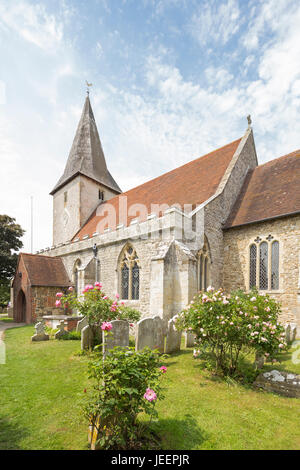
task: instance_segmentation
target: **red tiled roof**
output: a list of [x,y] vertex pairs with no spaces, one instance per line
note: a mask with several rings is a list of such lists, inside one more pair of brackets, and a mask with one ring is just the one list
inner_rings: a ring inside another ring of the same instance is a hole
[[61,258],[57,257],[51,257],[40,255],[21,253],[20,255],[24,263],[28,276],[31,286],[37,286],[66,287],[71,285],[70,281]]
[[252,223],[295,213],[300,212],[300,149],[294,152],[271,161],[257,167],[248,174],[244,183],[243,187],[225,227],[226,228]]
[[[113,231],[120,222],[128,226],[131,220],[137,218],[141,221],[146,219],[147,214],[155,213],[160,217],[164,211],[155,209],[152,205],[161,205],[165,204],[170,207],[179,204],[183,210],[185,204],[192,204],[193,208],[209,199],[215,192],[241,140],[241,138],[227,145],[171,171],[113,198],[99,206],[86,223],[74,237],[81,239],[86,235],[92,236],[94,232],[102,233],[105,227],[105,213],[110,205],[116,210],[116,219],[109,224],[107,224]],[[127,197],[127,209],[137,204],[144,204],[147,213],[130,214],[124,220],[120,220],[119,213],[119,207],[121,199],[125,196]]]

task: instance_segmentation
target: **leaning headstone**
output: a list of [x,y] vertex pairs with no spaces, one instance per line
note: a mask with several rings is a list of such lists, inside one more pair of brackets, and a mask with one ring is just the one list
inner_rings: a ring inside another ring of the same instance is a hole
[[32,341],[45,341],[49,340],[49,335],[45,333],[45,326],[43,321],[39,322],[35,325],[35,333],[31,338]]
[[180,350],[181,342],[181,335],[182,335],[181,331],[177,331],[175,326],[175,322],[172,318],[168,323],[168,327],[166,339],[166,344],[165,351],[167,354],[175,352]]
[[291,340],[291,328],[290,324],[286,324],[284,328],[285,328],[285,338],[287,343],[289,343]]
[[297,336],[297,324],[295,323],[291,323],[290,325],[291,331],[290,336],[291,334],[291,340],[292,342],[295,341],[295,340]]
[[65,324],[64,320],[61,320],[60,322],[59,329],[55,334],[55,339],[58,339],[67,334],[67,332],[64,328],[64,324]]
[[76,329],[77,332],[81,332],[84,327],[88,325],[88,320],[87,316],[85,316],[80,320],[79,320],[77,324]]
[[152,317],[148,317],[141,320],[137,323],[136,334],[136,351],[144,349],[145,347],[149,347],[151,349],[155,349],[154,328],[154,322]]
[[86,350],[91,348],[92,347],[93,337],[93,333],[91,327],[88,325],[81,330],[81,350]]
[[112,349],[117,346],[122,347],[128,347],[129,345],[129,324],[127,321],[119,320],[113,320],[112,322],[111,320],[112,328],[106,338],[106,342],[105,349],[108,350]]
[[262,369],[264,365],[265,360],[264,356],[257,353],[256,353],[255,357],[254,366],[258,369]]
[[187,332],[184,332],[185,342],[185,347],[193,347],[195,344],[195,334],[189,331],[185,331]]
[[165,337],[164,332],[164,327],[163,320],[158,316],[157,316],[153,318],[154,328],[154,349],[158,349],[160,353],[164,353],[164,341]]

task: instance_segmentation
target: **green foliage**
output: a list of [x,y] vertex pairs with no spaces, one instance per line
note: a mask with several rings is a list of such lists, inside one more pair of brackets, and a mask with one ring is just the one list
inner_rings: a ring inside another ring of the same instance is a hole
[[68,332],[64,335],[60,337],[59,336],[59,340],[81,340],[81,332],[78,332],[75,330]]
[[0,280],[2,285],[3,280],[8,280],[14,275],[16,267],[17,261],[17,255],[18,254],[14,253],[24,246],[21,239],[25,232],[20,225],[15,223],[15,219],[10,217],[7,215],[0,215]]
[[[165,450],[171,449],[274,450],[299,450],[300,434],[299,399],[285,397],[266,392],[260,392],[239,383],[233,387],[201,367],[202,360],[191,361],[191,350],[183,347],[180,352],[167,358],[164,363],[169,368],[163,378],[165,399],[157,402],[158,420],[153,420],[150,427],[160,438],[160,449]],[[87,364],[90,357],[90,352],[79,353],[80,349],[78,341],[49,341],[33,343],[29,340],[34,333],[32,325],[5,330],[5,342],[7,350],[7,364],[0,366],[1,400],[0,421],[0,450],[87,450],[87,422],[82,413],[82,400],[88,396],[83,391],[86,387],[88,392],[92,385],[87,376]],[[282,362],[275,364],[276,369],[300,374],[300,363],[291,362],[292,350],[290,351],[279,354],[278,359]],[[275,365],[266,363],[263,371],[271,371]],[[139,422],[143,422],[144,414],[138,417]],[[250,363],[255,359],[249,356]]]
[[63,295],[63,293],[58,293],[58,306],[64,305],[66,307],[71,307],[77,310],[82,315],[87,317],[90,326],[100,326],[102,322],[114,320],[124,320],[134,322],[138,321],[141,315],[140,312],[132,308],[126,306],[118,300],[119,296],[117,294],[115,302],[102,291],[102,285],[98,282],[93,285],[86,285],[82,293],[82,298],[78,299],[76,294],[72,287],[67,295]]
[[8,279],[2,279],[4,280],[0,280],[0,307],[2,307],[3,308],[7,306],[10,300],[10,283]]
[[240,353],[247,354],[254,350],[259,355],[264,355],[269,358],[274,357],[279,351],[286,348],[284,329],[278,322],[280,307],[276,301],[268,295],[260,295],[256,290],[246,293],[242,291],[233,292],[227,296],[221,289],[216,291],[209,287],[208,292],[198,294],[190,304],[177,318],[177,329],[190,329],[195,333],[199,352],[204,349],[210,352],[215,361],[215,368],[222,371],[226,375],[234,375],[237,369]]
[[[89,365],[89,376],[93,382],[93,386],[87,397],[87,404],[85,408],[85,415],[95,423],[100,416],[99,443],[102,449],[125,449],[134,448],[144,432],[144,427],[137,420],[138,414],[144,412],[152,417],[158,415],[155,409],[156,399],[163,398],[160,380],[163,373],[159,368],[161,364],[161,358],[158,352],[146,348],[142,351],[137,352],[132,348],[115,348],[109,352],[104,361],[101,353],[96,352]],[[156,393],[156,398],[152,401],[148,401],[144,396],[148,388]]]

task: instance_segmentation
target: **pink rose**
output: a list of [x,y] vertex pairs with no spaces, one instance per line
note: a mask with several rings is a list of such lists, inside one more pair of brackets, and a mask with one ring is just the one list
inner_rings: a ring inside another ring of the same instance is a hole
[[147,401],[151,402],[156,400],[157,399],[157,395],[156,395],[155,391],[149,388],[147,388],[146,391],[145,395],[144,393],[144,397]]
[[112,328],[112,324],[109,322],[103,322],[101,326],[101,329],[104,331],[110,331]]
[[166,373],[167,369],[167,367],[165,366],[161,366],[160,369],[162,372],[162,373]]
[[57,308],[58,307],[61,307],[61,301],[59,300],[57,300],[55,304]]
[[59,298],[60,298],[64,295],[63,294],[62,292],[58,292],[57,294],[56,292],[56,297]]

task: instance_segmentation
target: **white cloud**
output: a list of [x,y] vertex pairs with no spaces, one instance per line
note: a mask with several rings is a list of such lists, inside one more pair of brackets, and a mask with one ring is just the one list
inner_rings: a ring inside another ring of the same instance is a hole
[[[66,47],[65,24],[61,15],[51,17],[44,7],[24,1],[8,3],[8,17],[1,15],[0,26],[20,39],[20,44],[28,56],[28,72],[22,62],[22,81],[30,84],[28,101],[12,105],[11,101],[3,106],[5,119],[0,120],[0,159],[6,175],[1,188],[1,210],[15,216],[26,229],[30,228],[30,195],[34,194],[35,212],[35,249],[51,245],[51,224],[52,202],[48,194],[62,173],[81,112],[84,99],[84,79],[88,78],[95,84],[91,92],[91,99],[109,169],[122,188],[128,189],[202,155],[241,136],[247,127],[246,115],[252,115],[258,154],[260,163],[299,148],[300,122],[299,30],[300,16],[298,3],[287,0],[289,7],[285,12],[282,1],[252,2],[249,28],[243,23],[245,34],[237,45],[242,72],[251,66],[251,82],[246,72],[241,78],[241,72],[231,67],[231,63],[209,63],[202,72],[201,83],[198,77],[186,79],[182,69],[176,61],[178,57],[172,50],[170,43],[146,48],[152,55],[140,57],[138,63],[145,71],[145,83],[131,83],[123,88],[104,73],[103,68],[88,70],[76,61],[75,48]],[[193,15],[193,33],[200,43],[207,44],[213,51],[218,44],[222,46],[239,31],[242,21],[237,1],[209,1]],[[30,56],[31,44],[38,44],[45,70],[36,61],[36,55]],[[19,86],[19,78],[10,72],[8,83],[8,97],[14,87]],[[114,54],[107,54],[106,44],[97,34],[97,38],[106,58]],[[124,38],[121,33],[112,33],[119,49]],[[28,5],[31,14],[16,9],[16,5]],[[248,47],[251,37],[260,48]],[[157,13],[162,12],[163,4],[157,1]],[[25,238],[27,251],[30,245],[28,233]],[[73,13],[65,7],[69,22]],[[56,46],[58,52],[49,58],[49,50],[54,51]],[[276,4],[280,12],[270,16],[272,8],[276,11]],[[22,28],[29,29],[32,36],[25,35]],[[16,61],[19,65],[20,55],[16,55]],[[33,107],[26,106],[32,99]],[[266,29],[272,33],[265,36]],[[247,49],[240,49],[246,43]]]
[[189,24],[188,28],[193,37],[198,41],[200,45],[204,45],[212,43],[217,43],[226,44],[230,38],[236,34],[241,25],[241,20],[238,0],[228,0],[224,1],[210,0],[203,5],[199,6],[197,12],[192,15],[191,23]]
[[6,0],[0,4],[0,26],[6,30],[10,30],[20,35],[27,41],[46,51],[55,51],[56,47],[60,44],[63,36],[63,27],[62,23],[58,21],[54,15],[48,14],[45,8],[42,4],[33,5],[25,0],[16,0],[12,2]]

